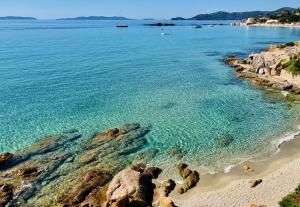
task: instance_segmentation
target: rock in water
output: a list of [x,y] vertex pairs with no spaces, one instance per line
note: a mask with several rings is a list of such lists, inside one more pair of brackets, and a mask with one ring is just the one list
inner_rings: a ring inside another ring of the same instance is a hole
[[9,184],[0,184],[0,205],[1,207],[5,207],[13,198],[14,194],[13,190],[13,186]]
[[0,154],[0,165],[5,164],[8,162],[13,158],[13,154],[9,153],[3,153],[5,154]]
[[200,177],[197,171],[193,171],[189,169],[188,170],[188,165],[184,164],[179,164],[181,165],[178,165],[179,174],[185,179],[185,183],[181,185],[178,186],[178,191],[181,195],[182,194],[186,192],[190,189],[194,187],[199,182],[200,178]]
[[221,136],[217,139],[218,145],[218,146],[224,148],[222,147],[226,147],[228,146],[234,141],[233,137],[229,134],[224,134],[226,135]]
[[[114,175],[131,164],[130,160],[131,156],[141,150],[147,142],[145,135],[149,132],[148,128],[142,127],[138,124],[127,124],[122,127],[113,129],[87,137],[81,137],[81,134],[76,130],[70,130],[58,135],[49,136],[39,140],[30,147],[15,152],[14,155],[7,153],[0,155],[1,162],[0,167],[0,206],[4,206],[4,203],[10,202],[10,206],[75,206],[86,206],[101,207],[102,203],[106,204],[106,192],[108,183]],[[142,177],[151,181],[152,177],[157,177],[159,173],[158,169],[150,168]],[[119,200],[120,203],[126,204],[126,200]]]

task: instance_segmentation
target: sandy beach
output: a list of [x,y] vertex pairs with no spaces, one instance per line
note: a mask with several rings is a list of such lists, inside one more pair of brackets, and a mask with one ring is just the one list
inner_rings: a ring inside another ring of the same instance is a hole
[[[234,168],[228,173],[222,173],[214,175],[210,175],[202,176],[197,187],[182,195],[178,195],[177,193],[173,193],[172,198],[178,206],[183,207],[247,207],[252,205],[274,207],[279,206],[279,201],[288,194],[293,192],[300,182],[300,155],[299,151],[300,143],[300,139],[296,139],[281,145],[279,153],[264,160],[253,162],[248,162]],[[252,189],[250,182],[258,179],[262,179],[262,183]],[[245,165],[250,166],[256,171],[249,173],[244,172],[243,167]]]

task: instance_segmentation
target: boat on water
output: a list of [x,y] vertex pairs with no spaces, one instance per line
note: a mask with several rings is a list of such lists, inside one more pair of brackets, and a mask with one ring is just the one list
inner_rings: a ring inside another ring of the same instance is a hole
[[128,28],[128,25],[118,25],[115,27],[122,28]]
[[202,28],[202,25],[193,25],[193,28]]

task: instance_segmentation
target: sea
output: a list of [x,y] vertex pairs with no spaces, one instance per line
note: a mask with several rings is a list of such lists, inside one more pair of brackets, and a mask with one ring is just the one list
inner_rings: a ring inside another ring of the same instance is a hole
[[[273,44],[279,44],[299,40],[300,29],[274,28],[236,27],[225,25],[210,26],[205,25],[201,28],[194,28],[192,24],[226,24],[230,21],[172,21],[177,25],[170,27],[153,27],[143,25],[154,21],[104,21],[8,20],[0,22],[0,152],[13,152],[31,145],[37,140],[48,135],[57,134],[69,129],[78,129],[84,136],[128,123],[139,123],[150,128],[150,132],[147,136],[147,143],[142,151],[155,150],[159,152],[148,164],[166,167],[178,162],[184,162],[202,171],[214,172],[242,161],[272,154],[278,146],[278,141],[297,130],[299,116],[294,107],[277,93],[260,89],[235,77],[233,69],[222,62],[227,55],[235,55],[242,58],[255,51],[261,51]],[[120,24],[126,24],[129,28],[116,28]]]

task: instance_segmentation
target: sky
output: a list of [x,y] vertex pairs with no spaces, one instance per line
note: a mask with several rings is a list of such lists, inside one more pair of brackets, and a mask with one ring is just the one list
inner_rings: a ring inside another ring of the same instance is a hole
[[300,0],[0,0],[0,16],[26,16],[35,17],[41,19],[53,19],[66,17],[87,16],[122,16],[137,19],[149,18],[166,19],[179,16],[184,17],[191,17],[203,13],[209,13],[219,11],[243,11],[264,10],[268,11],[275,10],[282,7],[300,7]]

